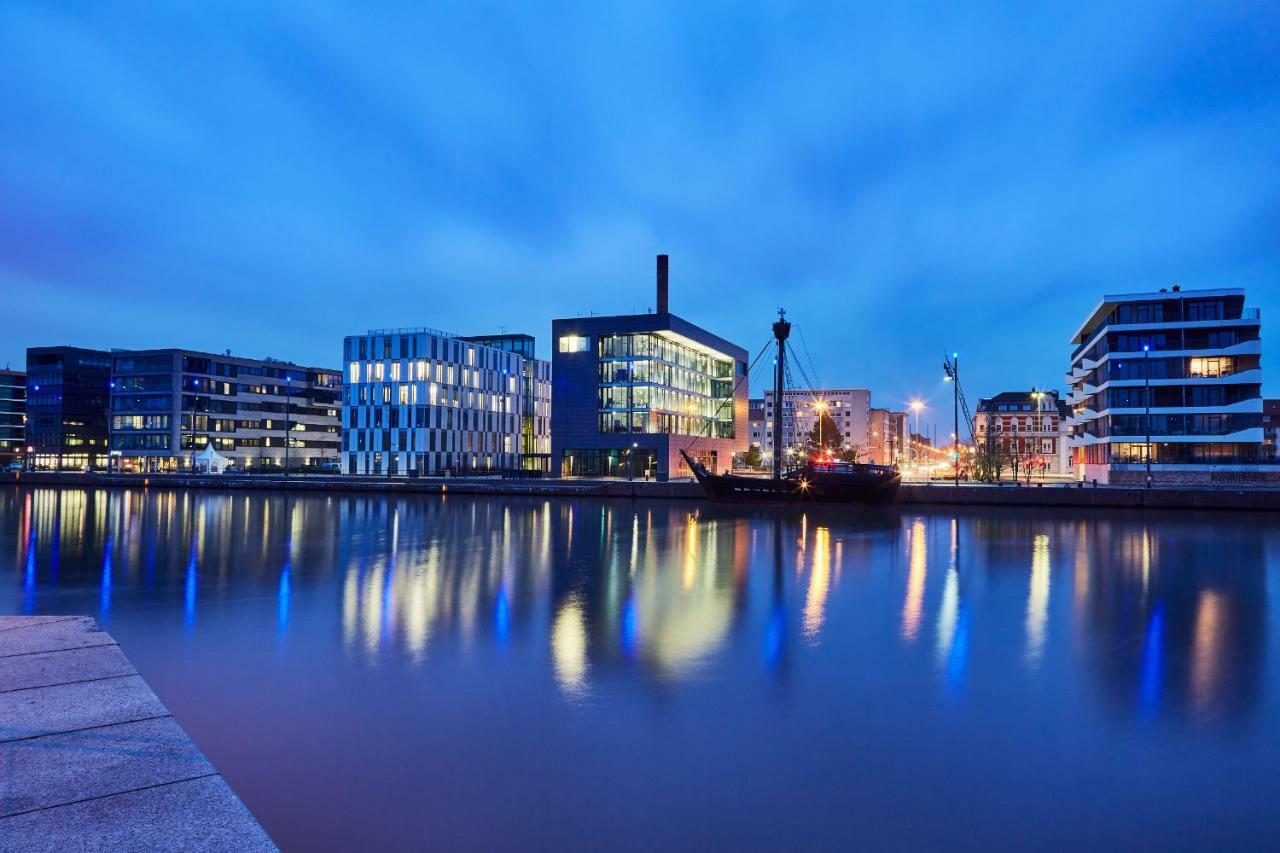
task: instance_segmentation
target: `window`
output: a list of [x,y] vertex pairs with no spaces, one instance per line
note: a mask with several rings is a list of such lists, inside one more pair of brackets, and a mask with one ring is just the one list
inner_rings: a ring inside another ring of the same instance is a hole
[[561,337],[558,342],[559,352],[564,353],[576,353],[587,352],[590,347],[590,338],[585,336],[567,335]]

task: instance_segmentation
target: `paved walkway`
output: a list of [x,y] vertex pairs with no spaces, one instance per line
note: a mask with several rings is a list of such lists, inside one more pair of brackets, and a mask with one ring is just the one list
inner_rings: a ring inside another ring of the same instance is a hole
[[128,661],[114,640],[87,617],[0,616],[0,851],[276,850],[268,836]]

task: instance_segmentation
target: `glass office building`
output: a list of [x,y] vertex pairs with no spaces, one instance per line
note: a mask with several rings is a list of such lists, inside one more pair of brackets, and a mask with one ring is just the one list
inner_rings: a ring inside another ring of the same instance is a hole
[[507,340],[505,346],[490,346],[431,328],[379,329],[344,339],[345,413],[342,435],[345,473],[377,476],[456,475],[502,472],[521,468],[522,438],[526,412],[539,419],[549,415],[536,399],[527,407],[524,394],[527,360],[516,340]]
[[26,410],[26,373],[6,369],[0,371],[0,471],[14,463],[25,464]]
[[31,348],[27,349],[27,409],[26,440],[31,452],[28,464],[37,470],[100,470],[108,467],[108,403],[111,361],[109,352],[66,346]]
[[553,380],[552,465],[561,476],[644,478],[665,479],[692,476],[679,451],[686,450],[714,471],[731,467],[734,455],[746,450],[748,441],[746,351],[667,311],[665,255],[659,257],[658,310],[647,314],[557,319],[553,323]]

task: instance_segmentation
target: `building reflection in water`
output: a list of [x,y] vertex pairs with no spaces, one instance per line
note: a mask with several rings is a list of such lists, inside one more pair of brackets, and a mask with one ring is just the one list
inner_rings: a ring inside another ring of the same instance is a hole
[[[0,494],[14,581],[8,612],[62,611],[70,602],[109,623],[128,618],[172,619],[184,632],[199,633],[209,608],[249,601],[282,648],[304,626],[322,626],[350,660],[372,662],[400,655],[411,665],[428,661],[436,648],[454,654],[539,650],[547,682],[568,697],[585,698],[610,671],[633,673],[649,684],[679,685],[747,645],[754,665],[776,676],[806,665],[809,655],[842,653],[831,640],[874,595],[890,626],[864,641],[902,650],[901,667],[922,658],[930,689],[959,694],[971,670],[999,668],[1003,678],[1046,679],[1068,666],[1090,673],[1106,706],[1122,713],[1216,722],[1236,720],[1257,706],[1262,691],[1267,625],[1266,526],[1186,514],[1170,518],[1039,513],[865,513],[743,509],[668,503],[375,497],[12,489]],[[974,627],[1013,635],[971,645]],[[841,587],[847,572],[870,586]],[[920,634],[932,630],[932,647],[920,648]]]

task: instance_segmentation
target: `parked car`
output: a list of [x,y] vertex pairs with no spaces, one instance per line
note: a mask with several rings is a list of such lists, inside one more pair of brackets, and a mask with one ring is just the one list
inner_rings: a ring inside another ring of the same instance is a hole
[[7,465],[5,470],[9,472],[19,472],[23,470],[23,463],[18,460],[14,460]]

